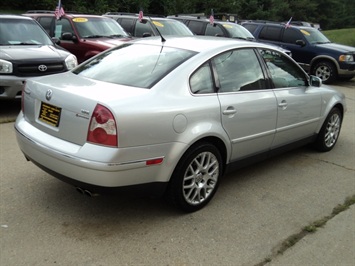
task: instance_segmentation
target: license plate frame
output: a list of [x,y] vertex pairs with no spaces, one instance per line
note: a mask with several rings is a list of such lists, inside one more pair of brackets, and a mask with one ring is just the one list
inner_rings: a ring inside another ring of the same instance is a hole
[[61,108],[44,102],[41,102],[41,105],[39,115],[39,120],[47,124],[57,128],[59,127],[60,120],[61,114]]

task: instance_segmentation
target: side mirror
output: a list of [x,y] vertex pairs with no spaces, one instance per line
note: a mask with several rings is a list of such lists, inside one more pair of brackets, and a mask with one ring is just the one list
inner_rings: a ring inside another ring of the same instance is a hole
[[77,42],[77,37],[71,33],[69,32],[64,32],[61,37],[62,40],[72,41]]
[[141,37],[151,37],[152,36],[151,33],[147,32],[142,34],[144,35]]
[[60,45],[60,39],[57,38],[57,37],[53,37],[51,38],[54,43],[58,45]]
[[307,44],[302,40],[296,40],[296,44],[301,46],[303,47]]
[[312,75],[309,77],[310,83],[310,85],[314,87],[321,87],[322,83],[322,80],[318,77]]

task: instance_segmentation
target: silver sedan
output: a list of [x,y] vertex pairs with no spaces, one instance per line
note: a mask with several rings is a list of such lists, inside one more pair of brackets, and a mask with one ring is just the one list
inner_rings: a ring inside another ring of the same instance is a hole
[[193,36],[189,37],[155,37],[132,41],[106,51],[85,62],[70,72],[27,80],[23,90],[23,106],[15,125],[18,144],[26,158],[54,176],[75,186],[80,191],[89,195],[114,190],[143,188],[145,192],[164,193],[169,202],[186,212],[198,211],[211,200],[217,189],[222,175],[230,170],[270,156],[294,147],[310,143],[320,151],[330,151],[337,141],[346,107],[344,95],[322,84],[319,78],[307,75],[290,57],[271,46],[258,43],[231,40],[212,37]]

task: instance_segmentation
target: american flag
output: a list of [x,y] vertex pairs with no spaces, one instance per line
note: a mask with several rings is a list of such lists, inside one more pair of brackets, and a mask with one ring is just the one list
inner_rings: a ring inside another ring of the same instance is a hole
[[55,12],[54,12],[57,19],[57,20],[61,18],[64,14],[65,15],[64,9],[63,8],[61,4],[61,0],[59,0],[58,3],[57,8],[56,6]]
[[139,15],[138,19],[139,17],[139,22],[142,22],[143,17],[143,13],[142,8],[139,12]]
[[287,28],[291,27],[291,23],[290,25],[292,18],[292,16],[286,24],[285,23],[285,28]]
[[214,23],[214,17],[213,8],[211,11],[211,14],[209,18],[210,24],[213,25]]

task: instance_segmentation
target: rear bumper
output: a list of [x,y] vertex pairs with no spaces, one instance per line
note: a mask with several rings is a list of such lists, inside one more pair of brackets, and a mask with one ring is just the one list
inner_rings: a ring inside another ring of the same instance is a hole
[[[133,186],[147,184],[162,183],[158,185],[164,187],[163,183],[167,183],[178,160],[179,152],[175,152],[185,148],[185,145],[178,143],[162,144],[127,148],[109,148],[98,146],[91,144],[86,144],[82,147],[53,137],[35,128],[24,119],[21,112],[15,123],[16,135],[18,144],[25,157],[50,174],[68,183],[85,188],[90,187],[103,188],[113,188]],[[165,158],[161,164],[151,165],[147,165],[146,161],[153,158]],[[89,153],[91,160],[83,156]],[[54,142],[56,146],[48,146]],[[61,151],[58,147],[64,147]]]

